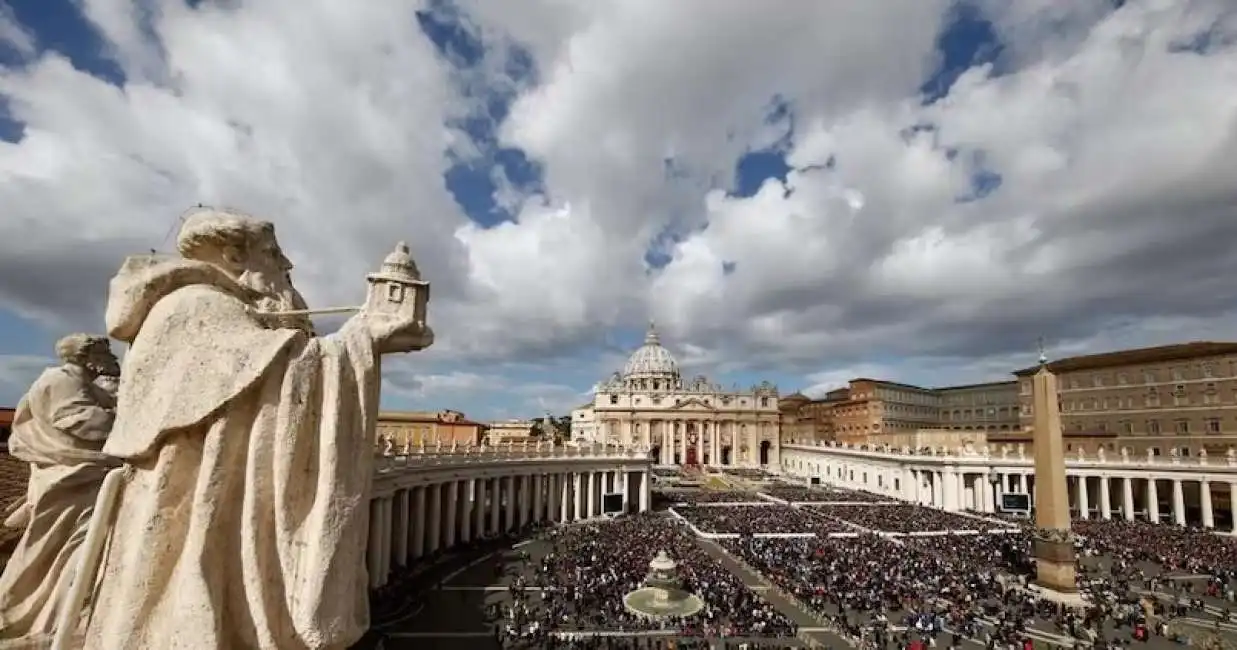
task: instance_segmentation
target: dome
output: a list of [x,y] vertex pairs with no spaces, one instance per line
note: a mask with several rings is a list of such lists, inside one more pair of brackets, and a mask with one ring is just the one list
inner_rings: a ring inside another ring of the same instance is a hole
[[669,351],[661,346],[654,324],[650,323],[643,345],[632,354],[625,366],[622,374],[624,379],[633,378],[676,379],[680,376],[677,362]]

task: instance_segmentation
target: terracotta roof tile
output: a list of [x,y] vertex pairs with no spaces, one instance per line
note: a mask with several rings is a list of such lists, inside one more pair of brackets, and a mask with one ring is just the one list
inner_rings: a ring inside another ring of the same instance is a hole
[[[1196,341],[1187,343],[1123,350],[1065,358],[1050,362],[1047,367],[1051,372],[1058,373],[1091,370],[1201,358],[1226,354],[1237,354],[1237,342]],[[1021,376],[1031,375],[1039,370],[1039,365],[1015,371],[1014,375]]]

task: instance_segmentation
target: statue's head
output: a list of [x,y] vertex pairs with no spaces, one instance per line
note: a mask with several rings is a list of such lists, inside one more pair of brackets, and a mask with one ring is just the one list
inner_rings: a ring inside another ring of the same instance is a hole
[[[262,311],[282,311],[307,309],[304,300],[291,281],[290,272],[293,266],[278,244],[273,224],[238,212],[211,208],[202,208],[185,218],[177,240],[177,249],[185,258],[211,264],[219,267],[244,286],[263,296],[256,306]],[[312,329],[307,317],[280,318],[279,326]]]
[[82,367],[93,375],[118,376],[120,371],[119,361],[110,348],[110,340],[105,336],[76,333],[65,336],[56,342],[55,350],[57,355],[63,363]]

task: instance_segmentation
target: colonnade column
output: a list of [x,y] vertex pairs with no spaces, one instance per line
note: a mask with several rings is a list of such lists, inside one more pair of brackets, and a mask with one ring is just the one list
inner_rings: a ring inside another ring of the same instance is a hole
[[[1210,482],[1207,480],[1202,480],[1199,485],[1200,493],[1200,505],[1203,528],[1215,528]],[[1229,499],[1233,499],[1232,494]]]
[[426,486],[419,486],[414,489],[412,508],[413,519],[412,524],[412,559],[420,559],[425,554],[426,520]]
[[1111,498],[1109,482],[1109,478],[1105,476],[1099,476],[1100,498],[1100,517],[1105,520],[1109,520],[1112,518],[1111,513]]
[[574,478],[574,499],[575,503],[573,520],[588,519],[588,514],[585,507],[585,499],[586,493],[584,481],[585,481],[585,472],[576,472]]
[[1089,519],[1089,499],[1087,481],[1087,476],[1077,476],[1077,491],[1078,515],[1079,519],[1084,520]]
[[500,491],[506,501],[506,507],[505,518],[506,530],[510,531],[516,529],[516,477],[513,476],[503,477],[503,485]]
[[447,483],[446,509],[444,521],[446,527],[445,532],[445,541],[444,548],[449,549],[454,546],[457,538],[458,518],[459,481],[453,480]]
[[1172,479],[1172,504],[1174,520],[1178,526],[1185,526],[1186,522],[1186,516],[1184,502],[1183,487],[1180,479]]
[[651,484],[652,480],[651,471],[648,470],[641,472],[640,479],[639,512],[648,512],[651,507]]
[[473,522],[473,532],[474,538],[482,538],[485,534],[486,504],[486,496],[488,479],[482,478],[474,479],[474,499]]
[[441,484],[434,484],[429,487],[428,502],[429,510],[428,522],[427,553],[434,553],[440,548],[441,540],[442,506],[442,497]]
[[1135,519],[1134,510],[1133,487],[1133,480],[1129,477],[1121,477],[1124,518],[1128,521],[1132,521]]
[[1159,515],[1158,490],[1157,491],[1156,479],[1153,477],[1146,480],[1146,491],[1148,519],[1153,523],[1159,523],[1160,520]]
[[489,525],[487,533],[492,534],[499,534],[501,527],[502,480],[503,481],[502,477],[494,477],[488,480],[490,484],[489,495]]
[[475,498],[477,487],[477,479],[471,478],[465,480],[462,486],[463,490],[462,499],[463,505],[460,520],[460,543],[469,543],[472,539],[472,523],[474,518]]
[[542,492],[543,484],[543,476],[540,474],[536,474],[531,477],[532,491],[532,502],[533,514],[531,519],[535,522],[542,521],[545,517],[544,504]]
[[410,514],[409,490],[405,489],[397,491],[394,502],[393,525],[394,523],[393,538],[394,563],[398,566],[403,567],[408,565],[409,518]]
[[375,589],[383,585],[380,563],[382,550],[381,545],[382,530],[381,522],[382,507],[381,502],[384,500],[380,497],[371,499],[369,506],[370,511],[369,534],[367,547],[367,569],[370,589]]
[[573,520],[573,501],[571,497],[572,474],[563,474],[559,483],[560,501],[560,520],[564,522],[569,522]]

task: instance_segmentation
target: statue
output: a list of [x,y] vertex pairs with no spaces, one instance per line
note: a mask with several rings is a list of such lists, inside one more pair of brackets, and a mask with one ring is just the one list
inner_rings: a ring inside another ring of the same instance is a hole
[[385,457],[389,457],[394,455],[394,437],[389,433],[385,433],[382,438],[382,455]]
[[[85,650],[121,648],[278,648],[291,650],[347,647],[358,640],[370,625],[365,558],[369,493],[376,459],[372,452],[380,386],[379,355],[423,349],[433,343],[433,332],[412,310],[378,304],[353,316],[334,334],[316,338],[272,224],[232,212],[204,209],[185,218],[176,241],[180,257],[130,256],[111,281],[106,316],[110,336],[130,344],[124,363],[115,425],[102,450],[127,464],[107,477],[84,546],[98,549],[97,561],[81,563],[86,581],[94,607],[82,632]],[[57,640],[72,630],[78,611],[66,609]]]
[[0,579],[0,647],[7,640],[22,639],[27,642],[51,639],[61,603],[66,599],[73,578],[76,554],[89,524],[98,491],[107,472],[119,464],[103,453],[104,442],[111,431],[115,415],[115,396],[100,379],[117,375],[120,368],[106,337],[74,333],[59,340],[54,347],[63,365],[47,369],[37,378],[17,406],[10,442],[10,454],[30,464],[31,473],[24,501],[19,502],[3,525],[25,530]]

